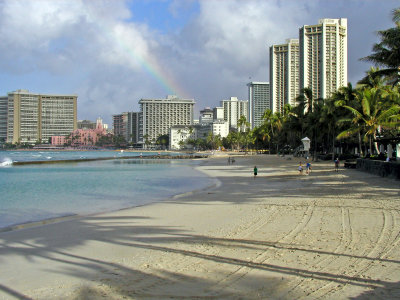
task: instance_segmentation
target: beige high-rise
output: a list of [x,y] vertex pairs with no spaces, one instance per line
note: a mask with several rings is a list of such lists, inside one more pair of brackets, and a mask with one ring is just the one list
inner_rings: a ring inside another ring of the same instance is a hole
[[318,25],[305,25],[299,29],[300,55],[300,89],[305,88],[311,88],[314,99],[321,98],[326,99],[341,87],[347,85],[347,18],[339,19],[320,19]]
[[300,58],[299,49],[299,39],[287,39],[286,43],[270,46],[270,91],[272,107],[271,108],[273,112],[283,112],[283,108],[285,104],[289,104],[292,106],[296,105],[295,100],[298,95],[300,90],[299,85],[299,62]]
[[12,143],[22,143],[49,142],[50,136],[66,136],[77,128],[77,95],[51,95],[33,94],[26,90],[18,90],[8,94],[7,131],[7,142]]
[[8,104],[8,98],[7,96],[3,96],[1,97],[0,98],[0,144],[6,142],[7,134],[7,124]]
[[195,102],[194,99],[180,99],[174,95],[168,95],[167,99],[141,99],[139,102],[142,115],[142,129],[140,135],[143,143],[147,139],[152,142],[155,142],[159,136],[168,134],[171,127],[177,125],[193,125],[193,110]]

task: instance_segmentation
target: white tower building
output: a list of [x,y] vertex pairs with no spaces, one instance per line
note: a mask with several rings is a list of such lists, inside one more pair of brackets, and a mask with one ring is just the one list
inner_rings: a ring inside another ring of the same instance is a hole
[[161,135],[168,134],[171,127],[175,125],[193,125],[193,109],[195,102],[193,99],[180,99],[173,95],[169,95],[166,99],[141,99],[139,102],[141,108],[142,118],[142,134],[143,140],[146,136],[149,141],[154,141]]
[[285,44],[274,45],[270,47],[270,84],[272,108],[271,108],[273,112],[283,112],[283,108],[285,104],[289,104],[292,106],[296,105],[295,100],[298,95],[300,90],[299,85],[299,59],[300,61],[299,43],[299,39],[287,39]]
[[347,18],[339,19],[320,19],[318,25],[305,25],[299,29],[300,47],[300,89],[305,88],[311,88],[314,99],[321,98],[327,98],[339,88],[347,85]]
[[249,120],[248,109],[248,100],[240,100],[239,101],[237,97],[231,97],[230,100],[222,100],[221,103],[221,107],[223,107],[224,111],[224,120],[228,122],[230,128],[238,129],[237,128],[237,123],[241,116],[245,116],[247,121]]
[[247,84],[249,92],[249,119],[248,121],[251,125],[251,129],[261,125],[263,121],[262,117],[266,109],[272,109],[270,94],[270,82],[251,82]]

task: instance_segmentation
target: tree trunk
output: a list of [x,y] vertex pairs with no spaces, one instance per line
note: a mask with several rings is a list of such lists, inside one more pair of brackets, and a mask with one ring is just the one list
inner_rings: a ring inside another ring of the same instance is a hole
[[335,158],[335,135],[333,130],[332,141],[332,160],[336,159]]
[[360,132],[358,132],[359,147],[360,157],[363,157],[362,143],[361,136]]
[[375,149],[378,155],[380,154],[380,151],[378,147],[378,143],[376,141],[376,135],[375,132],[373,136],[374,136],[374,141],[375,139],[374,143]]
[[372,146],[372,140],[370,135],[369,138],[369,145],[370,155],[373,155],[372,150],[373,149]]
[[314,131],[314,154],[313,161],[317,161],[317,141],[316,134],[317,136],[316,132],[316,128]]

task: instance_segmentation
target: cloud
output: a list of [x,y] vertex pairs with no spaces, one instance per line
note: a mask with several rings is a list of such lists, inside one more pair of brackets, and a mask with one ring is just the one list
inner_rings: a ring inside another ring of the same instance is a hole
[[[207,1],[200,1],[200,14],[182,30],[180,35],[174,37],[169,46],[170,52],[167,52],[168,61],[172,62],[178,70],[179,81],[190,87],[192,95],[199,95],[199,102],[206,102],[207,106],[217,106],[220,100],[233,96],[237,96],[242,99],[247,99],[247,89],[246,85],[250,80],[265,81],[269,80],[268,70],[269,46],[275,43],[282,43],[287,38],[292,38],[298,35],[298,24],[297,15],[305,15],[310,6],[299,5],[294,2],[285,2],[286,7],[282,8],[278,2],[272,1]],[[283,11],[289,16],[295,16],[286,19],[282,22]]]
[[[78,93],[79,110],[78,114],[84,118],[92,118],[96,115],[104,115],[109,120],[111,114],[120,111],[112,109],[113,105],[118,109],[124,110],[133,109],[130,107],[123,108],[119,103],[131,101],[132,89],[146,95],[146,91],[134,85],[147,86],[139,82],[148,76],[143,75],[143,62],[147,60],[150,55],[150,47],[154,47],[158,43],[151,37],[151,32],[145,24],[136,24],[127,20],[132,16],[124,1],[45,1],[41,0],[29,1],[3,1],[0,5],[0,49],[1,53],[0,64],[3,73],[13,74],[25,78],[29,76],[39,76],[58,77],[58,87],[38,86],[31,92],[46,93],[52,91],[59,93]],[[3,87],[9,91],[22,87],[16,87]],[[88,117],[80,113],[89,113]],[[93,104],[86,109],[86,104]]]
[[[133,6],[129,0],[95,0],[91,1],[75,0],[2,0],[0,4],[0,90],[7,92],[20,88],[28,88],[20,85],[31,82],[30,88],[33,92],[46,93],[78,93],[78,118],[93,119],[100,115],[109,123],[113,114],[139,109],[137,102],[140,98],[163,97],[172,90],[176,90],[181,96],[195,98],[198,111],[206,106],[217,106],[220,100],[233,96],[247,100],[247,82],[252,81],[269,81],[269,45],[285,42],[286,38],[298,38],[298,28],[305,24],[316,24],[320,18],[348,18],[349,30],[349,80],[355,83],[370,66],[357,60],[370,53],[373,44],[377,39],[374,31],[391,27],[390,11],[398,4],[393,0],[348,1],[340,0],[333,2],[320,1],[237,0],[163,1],[162,5],[169,4],[169,9],[150,14],[145,6]],[[170,30],[161,30],[155,26],[174,23]],[[143,17],[147,13],[161,22]],[[157,5],[157,1],[152,1],[151,5]]]
[[[202,102],[208,102],[206,106],[216,106],[219,100],[225,99],[230,96],[237,96],[243,99],[247,99],[247,90],[246,83],[251,80],[258,81],[269,81],[269,46],[283,42],[288,38],[298,38],[299,28],[305,25],[317,24],[320,18],[348,18],[348,54],[348,79],[354,83],[362,77],[368,66],[358,59],[369,54],[376,37],[372,31],[376,30],[391,27],[392,23],[389,17],[390,11],[396,5],[396,1],[337,1],[330,3],[323,1],[217,1],[200,1],[200,14],[182,30],[180,35],[176,36],[171,47],[173,51],[167,56],[177,55],[176,61],[172,58],[167,59],[174,63],[180,75],[179,81],[190,87],[192,94]],[[367,18],[369,23],[374,26],[365,26]]]

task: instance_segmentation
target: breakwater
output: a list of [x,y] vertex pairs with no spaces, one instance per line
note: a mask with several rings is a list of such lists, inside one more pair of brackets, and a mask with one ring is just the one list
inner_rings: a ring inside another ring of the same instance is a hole
[[118,160],[135,159],[139,160],[144,159],[201,159],[209,157],[205,154],[196,154],[192,155],[158,155],[134,156],[112,157],[85,158],[75,159],[52,160],[34,161],[20,161],[12,162],[12,165],[17,166],[21,165],[44,164],[70,163],[88,162],[92,161],[113,160]]

